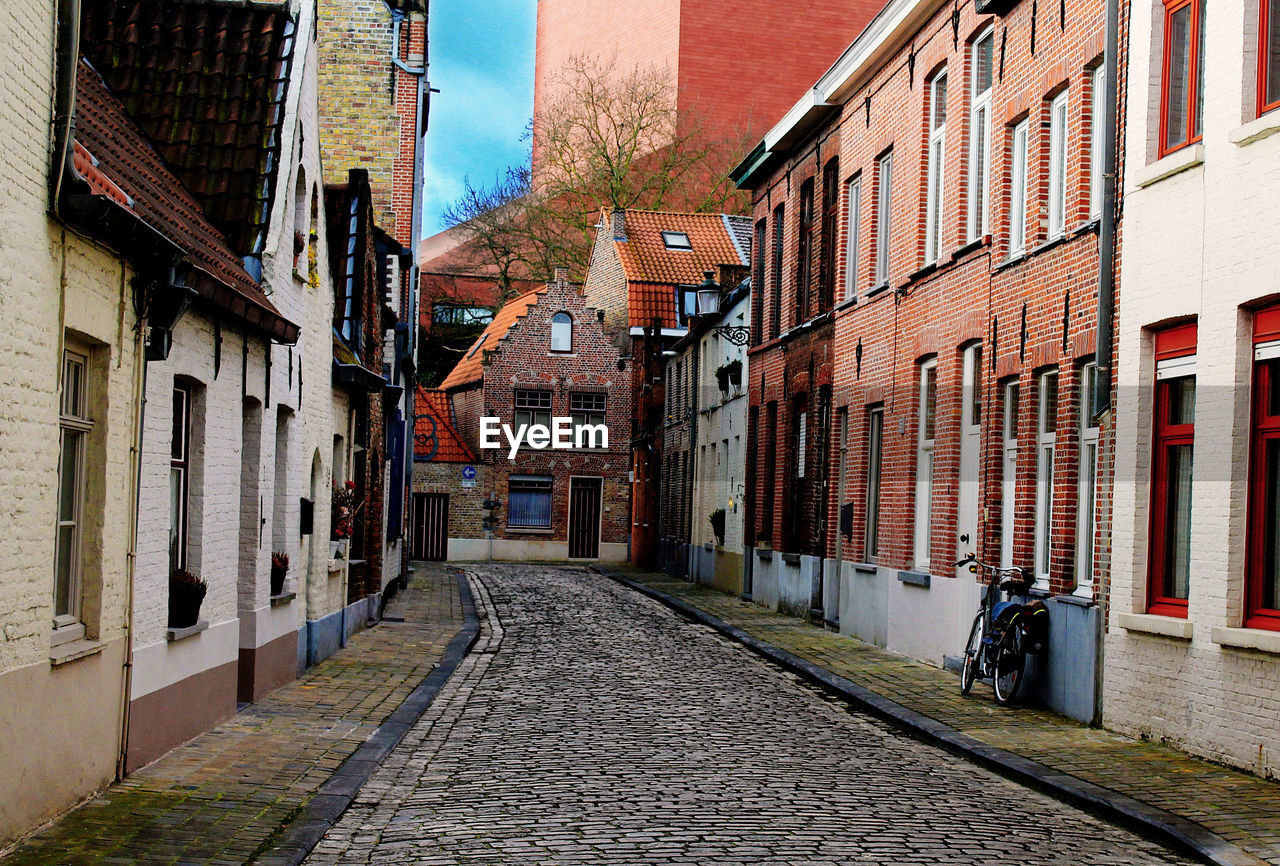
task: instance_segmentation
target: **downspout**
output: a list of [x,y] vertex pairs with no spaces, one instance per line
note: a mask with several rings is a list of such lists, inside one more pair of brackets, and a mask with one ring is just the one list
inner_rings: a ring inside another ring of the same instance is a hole
[[[691,359],[692,373],[692,401],[690,417],[688,475],[688,493],[690,500],[685,533],[689,543],[690,562],[701,562],[701,556],[695,552],[699,546],[693,537],[693,523],[695,507],[699,500],[697,495],[698,447],[697,439],[700,389],[702,385],[700,371],[701,361],[700,354],[702,334],[696,334],[696,327],[691,325],[692,349]],[[699,583],[697,577],[690,568],[690,583]]]
[[[1105,69],[1103,194],[1099,240],[1098,326],[1095,356],[1097,371],[1094,396],[1097,419],[1112,428],[1111,446],[1114,450],[1113,408],[1111,398],[1113,379],[1113,351],[1115,316],[1115,264],[1117,208],[1118,150],[1118,118],[1119,0],[1105,0]],[[1100,724],[1102,717],[1103,668],[1105,659],[1106,607],[1105,603],[1098,612],[1095,655],[1093,724]],[[1110,566],[1108,557],[1107,579],[1109,583]]]
[[54,157],[50,165],[51,209],[55,218],[61,219],[61,197],[64,175],[72,169],[72,142],[74,135],[74,115],[76,92],[76,77],[79,58],[81,5],[80,0],[59,0],[56,33],[55,61],[57,72],[55,114],[53,119]]

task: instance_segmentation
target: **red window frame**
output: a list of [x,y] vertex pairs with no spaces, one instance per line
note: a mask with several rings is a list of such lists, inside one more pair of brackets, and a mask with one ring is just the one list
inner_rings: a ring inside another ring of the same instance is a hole
[[[1194,445],[1194,424],[1168,424],[1170,383],[1178,379],[1172,379],[1167,382],[1156,380],[1152,450],[1153,454],[1148,576],[1148,613],[1187,618],[1187,600],[1164,595],[1168,529],[1167,524],[1167,504],[1169,469],[1167,456],[1170,446]],[[1196,354],[1197,325],[1189,324],[1157,333],[1155,339],[1157,364],[1162,361]]]
[[[1165,5],[1159,128],[1159,153],[1161,157],[1202,140],[1202,134],[1196,134],[1197,108],[1198,97],[1201,92],[1199,77],[1199,49],[1201,26],[1201,0],[1166,0]],[[1172,16],[1190,6],[1190,25],[1188,39],[1188,71],[1185,139],[1174,145],[1168,145],[1169,87],[1171,34]]]
[[1260,116],[1280,106],[1280,87],[1275,99],[1267,102],[1267,80],[1268,76],[1270,31],[1269,23],[1270,17],[1269,13],[1272,4],[1280,3],[1280,0],[1259,0],[1259,36],[1257,89],[1257,112]]
[[[1280,609],[1264,607],[1266,536],[1266,445],[1280,439],[1280,414],[1268,415],[1267,410],[1273,388],[1280,388],[1280,376],[1273,377],[1273,365],[1255,360],[1252,400],[1252,420],[1249,479],[1245,609],[1244,626],[1251,628],[1280,630]],[[1280,340],[1280,305],[1257,312],[1254,318],[1254,345]]]

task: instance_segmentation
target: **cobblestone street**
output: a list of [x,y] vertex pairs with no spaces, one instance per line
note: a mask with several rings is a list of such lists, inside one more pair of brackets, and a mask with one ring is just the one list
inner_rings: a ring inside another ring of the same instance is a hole
[[935,750],[846,709],[736,645],[601,576],[573,567],[481,566],[473,585],[483,630],[473,650],[414,729],[380,768],[306,862],[451,864],[504,862],[748,864],[1068,862],[1110,864],[1186,862],[1159,846]]

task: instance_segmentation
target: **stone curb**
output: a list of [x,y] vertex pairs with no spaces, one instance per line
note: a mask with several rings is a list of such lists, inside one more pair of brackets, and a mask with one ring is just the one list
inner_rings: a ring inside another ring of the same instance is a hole
[[275,839],[268,850],[253,858],[251,862],[265,866],[299,866],[348,807],[373,772],[394,749],[425,712],[478,638],[480,629],[473,596],[465,572],[459,572],[457,578],[464,622],[462,627],[449,642],[437,666],[388,717],[369,738],[350,755]]
[[1197,823],[1144,802],[997,747],[993,747],[945,723],[922,714],[761,639],[685,601],[600,566],[590,566],[593,570],[737,641],[764,658],[787,669],[845,700],[856,708],[889,723],[917,739],[961,757],[1005,777],[1157,841],[1214,866],[1267,866],[1265,862]]

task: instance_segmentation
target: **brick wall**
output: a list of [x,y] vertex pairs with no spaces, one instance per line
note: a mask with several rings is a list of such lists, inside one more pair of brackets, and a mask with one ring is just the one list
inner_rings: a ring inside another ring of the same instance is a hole
[[[802,185],[812,178],[815,204],[813,269],[820,265],[824,244],[835,244],[837,271],[834,314],[777,340],[766,325],[763,344],[751,350],[751,401],[764,425],[769,402],[779,405],[774,525],[755,525],[756,535],[792,551],[834,556],[837,542],[843,559],[864,560],[862,528],[866,519],[866,412],[871,405],[884,407],[879,565],[914,568],[919,361],[936,356],[938,392],[928,570],[951,576],[951,563],[975,546],[958,541],[962,349],[979,342],[984,352],[978,384],[982,407],[977,493],[980,558],[999,559],[1001,496],[999,385],[1016,378],[1022,383],[1014,562],[1031,566],[1035,491],[1035,376],[1053,365],[1061,370],[1051,528],[1051,590],[1062,593],[1074,586],[1079,415],[1077,368],[1093,351],[1097,269],[1097,236],[1088,219],[1088,67],[1101,56],[1102,6],[1093,0],[1066,3],[1065,29],[1041,27],[1034,56],[1030,44],[1030,4],[1021,4],[996,26],[992,119],[990,236],[969,244],[966,225],[970,136],[969,45],[992,20],[964,8],[953,31],[950,9],[940,9],[863,85],[848,94],[841,113],[798,147],[755,190],[755,219],[766,219],[771,240],[774,208],[786,204],[780,301],[782,331],[796,325],[798,221]],[[950,74],[940,257],[935,268],[924,260],[927,78],[945,66]],[[1047,237],[1047,98],[1064,87],[1068,93],[1067,220],[1062,240]],[[1031,117],[1027,255],[1009,259],[1009,128],[1029,112]],[[823,167],[838,157],[840,184],[861,176],[860,241],[851,284],[846,270],[848,203],[842,191],[835,238],[822,237]],[[872,292],[877,158],[892,147],[893,175],[888,290]],[[844,502],[854,505],[854,537],[838,542],[837,460],[823,460],[829,471],[811,479],[814,458],[840,453],[835,415],[843,407],[850,417]],[[795,412],[806,411],[806,479],[796,478]],[[773,244],[764,256],[763,310],[772,308]],[[830,416],[821,410],[822,385],[833,388]],[[757,478],[766,478],[767,449],[759,449]],[[754,514],[761,515],[766,490],[754,492]]]

